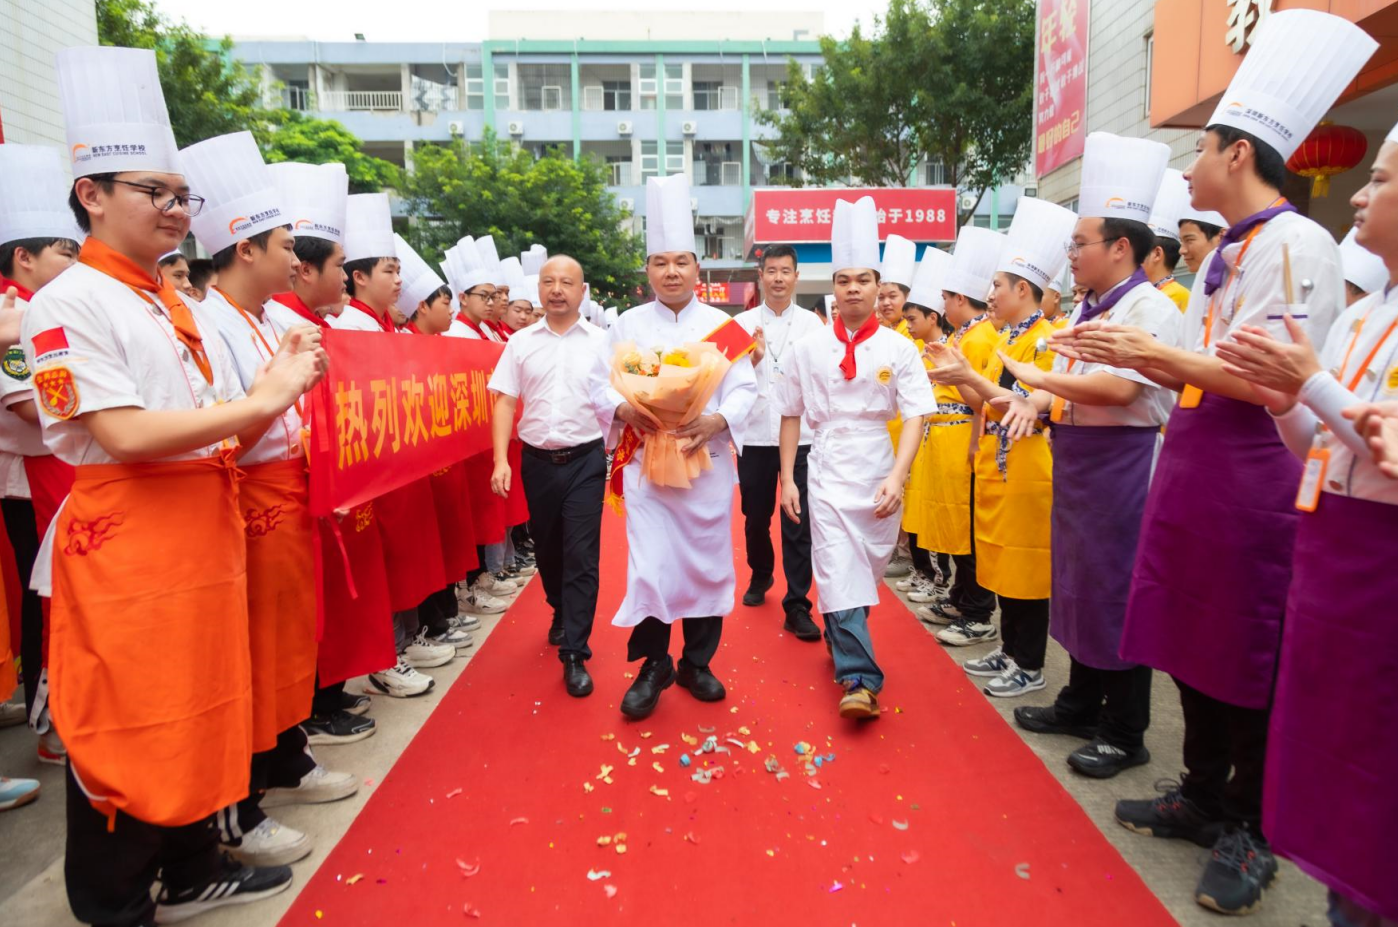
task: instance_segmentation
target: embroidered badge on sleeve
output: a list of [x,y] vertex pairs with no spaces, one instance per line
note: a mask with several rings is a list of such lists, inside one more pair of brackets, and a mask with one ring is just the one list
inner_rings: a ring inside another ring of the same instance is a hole
[[66,366],[56,366],[36,373],[33,378],[35,391],[42,407],[49,415],[60,420],[68,420],[76,414],[79,406],[79,398],[77,385],[71,372]]

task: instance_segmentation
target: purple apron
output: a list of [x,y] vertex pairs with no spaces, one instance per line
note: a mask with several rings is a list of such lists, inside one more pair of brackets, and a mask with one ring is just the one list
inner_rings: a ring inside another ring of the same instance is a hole
[[1053,455],[1052,570],[1051,635],[1079,662],[1098,670],[1124,670],[1135,666],[1119,657],[1128,596],[1146,502],[1159,427],[1102,426],[1098,427],[1056,424],[1052,431]]
[[1323,493],[1315,513],[1301,516],[1268,745],[1264,791],[1264,831],[1274,848],[1318,880],[1386,918],[1398,919],[1398,879],[1389,846],[1398,816],[1398,741],[1389,718],[1398,694],[1398,609],[1395,605],[1393,572],[1398,563],[1398,506]]
[[1270,704],[1298,516],[1294,504],[1303,466],[1283,444],[1265,408],[1206,393],[1197,409],[1177,408],[1171,418],[1149,494],[1129,599],[1120,657],[1156,668],[1213,698],[1242,708],[1265,709]]

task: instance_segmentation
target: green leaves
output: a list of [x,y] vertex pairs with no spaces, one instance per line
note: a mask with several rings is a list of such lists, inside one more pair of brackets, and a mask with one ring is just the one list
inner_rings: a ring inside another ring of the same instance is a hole
[[344,163],[348,175],[351,193],[377,192],[388,187],[397,188],[402,175],[396,165],[363,153],[360,140],[341,124],[335,121],[314,118],[293,110],[273,110],[266,114],[270,131],[264,146],[264,156],[268,163],[291,161],[316,164],[335,162]]

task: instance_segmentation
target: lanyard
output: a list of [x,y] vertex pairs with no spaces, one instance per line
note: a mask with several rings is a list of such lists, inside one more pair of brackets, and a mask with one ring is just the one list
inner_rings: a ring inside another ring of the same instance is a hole
[[1349,383],[1344,383],[1344,374],[1347,370],[1351,357],[1369,317],[1376,306],[1370,308],[1359,321],[1345,353],[1344,360],[1334,375],[1352,394],[1358,385],[1383,346],[1398,326],[1398,316],[1392,321],[1360,365]]
[[[253,316],[219,288],[215,287],[217,291],[239,314],[249,326],[256,337],[266,351],[269,362],[275,356],[276,352],[271,346],[262,333]],[[304,415],[300,399],[298,398],[295,403],[295,408],[304,422]]]
[[1247,235],[1242,245],[1235,267],[1230,269],[1228,277],[1224,284],[1216,293],[1218,298],[1210,297],[1209,308],[1204,335],[1204,346],[1206,350],[1210,345],[1216,310],[1235,276],[1241,273],[1243,260],[1253,240],[1266,223],[1261,223],[1253,228]]

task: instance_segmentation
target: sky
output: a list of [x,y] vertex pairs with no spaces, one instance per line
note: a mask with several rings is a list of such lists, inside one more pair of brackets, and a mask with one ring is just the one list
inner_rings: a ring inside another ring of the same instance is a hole
[[[155,0],[156,6],[172,19],[183,19],[208,34],[248,37],[306,37],[317,40],[352,40],[358,31],[371,41],[480,41],[487,38],[487,14],[491,9],[530,10],[656,10],[656,4],[632,0],[492,0],[445,3],[440,0],[348,0],[288,2],[284,0],[237,0],[233,2],[211,2],[207,0]],[[762,10],[824,11],[826,31],[837,37],[846,36],[856,19],[870,27],[874,14],[886,9],[886,0],[762,0]],[[743,9],[743,5],[735,0],[720,0],[719,7],[695,3],[690,9]]]

